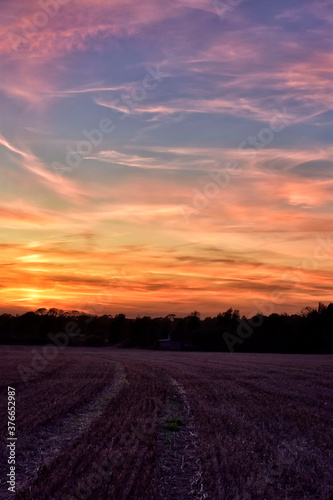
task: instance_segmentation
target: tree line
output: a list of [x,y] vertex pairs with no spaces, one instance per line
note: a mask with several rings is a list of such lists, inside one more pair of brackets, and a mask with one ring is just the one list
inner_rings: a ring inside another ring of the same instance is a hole
[[173,314],[162,317],[139,316],[134,319],[128,318],[124,314],[95,316],[78,311],[65,311],[57,309],[40,309],[19,315],[5,314],[0,315],[0,343],[32,345],[50,343],[50,339],[68,331],[76,333],[68,336],[66,345],[99,347],[108,346],[147,348],[151,349],[165,347],[169,342],[162,344],[161,339],[169,339],[174,348],[205,351],[294,353],[333,353],[333,302],[327,306],[319,302],[318,308],[305,307],[299,314],[274,313],[269,315],[257,314],[251,317],[240,316],[239,311],[231,308],[215,317],[200,318],[200,314],[196,311],[185,317],[178,317]]

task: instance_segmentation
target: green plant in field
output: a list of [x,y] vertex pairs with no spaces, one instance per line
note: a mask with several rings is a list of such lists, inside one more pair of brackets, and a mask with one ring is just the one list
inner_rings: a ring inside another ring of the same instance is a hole
[[163,425],[163,426],[166,430],[173,431],[179,431],[181,426],[186,425],[180,419],[176,418],[174,419],[170,419],[165,421]]

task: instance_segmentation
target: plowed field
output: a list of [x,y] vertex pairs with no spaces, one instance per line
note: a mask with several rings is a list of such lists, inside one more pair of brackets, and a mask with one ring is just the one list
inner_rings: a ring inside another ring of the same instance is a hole
[[[104,499],[162,500],[166,499],[261,500],[333,499],[333,438],[332,427],[333,405],[333,356],[164,352],[116,349],[64,348],[53,359],[33,373],[29,380],[23,381],[17,367],[31,367],[32,348],[1,346],[1,412],[0,417],[3,452],[0,460],[1,499],[57,500]],[[7,385],[16,388],[16,494],[7,490]]]

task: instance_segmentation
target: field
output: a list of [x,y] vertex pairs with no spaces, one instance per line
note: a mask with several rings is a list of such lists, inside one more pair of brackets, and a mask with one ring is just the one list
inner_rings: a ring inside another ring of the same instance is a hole
[[[333,404],[333,356],[168,352],[107,348],[64,348],[56,353],[53,360],[46,363],[41,362],[37,371],[31,371],[32,358],[43,347],[12,347],[1,346],[1,442],[5,451],[7,434],[7,385],[14,387],[16,394],[16,494],[7,491],[7,450],[1,456],[1,499],[128,499],[139,500],[204,499],[223,500],[318,499],[329,500],[333,498],[333,439],[332,426]],[[17,367],[30,367],[29,380],[23,381]]]

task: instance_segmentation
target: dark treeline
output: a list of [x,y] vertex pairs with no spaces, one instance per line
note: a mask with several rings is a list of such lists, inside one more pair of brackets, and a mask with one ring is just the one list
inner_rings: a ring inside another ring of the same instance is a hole
[[0,316],[0,344],[54,344],[59,346],[110,346],[129,347],[218,351],[296,353],[333,353],[333,304],[325,305],[320,303],[317,309],[307,307],[298,314],[272,314],[268,316],[258,314],[249,318],[239,315],[238,310],[230,309],[213,317],[202,319],[197,311],[183,318],[170,314],[165,317],[152,318],[147,316],[130,319],[123,314],[96,316],[76,311],[66,311],[55,309],[42,309],[20,315],[4,314]]

